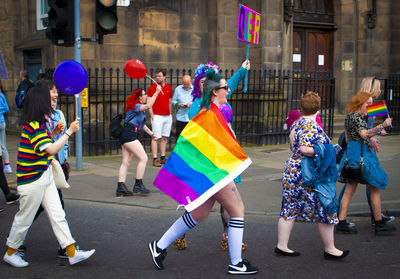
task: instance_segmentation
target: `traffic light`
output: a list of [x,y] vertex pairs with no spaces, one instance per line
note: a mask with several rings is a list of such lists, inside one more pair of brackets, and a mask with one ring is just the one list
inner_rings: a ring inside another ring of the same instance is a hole
[[117,13],[117,0],[96,0],[96,31],[99,35],[99,40],[101,44],[103,35],[109,34],[113,34],[117,33],[117,24],[118,20]]
[[48,20],[49,24],[46,33],[46,37],[51,40],[54,45],[70,47],[74,46],[75,39],[74,28],[74,0],[48,0],[49,11],[48,14]]

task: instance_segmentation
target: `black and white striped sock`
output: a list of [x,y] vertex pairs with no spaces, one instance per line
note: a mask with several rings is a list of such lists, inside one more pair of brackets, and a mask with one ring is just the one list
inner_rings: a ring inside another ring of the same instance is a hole
[[244,223],[244,218],[240,218],[234,217],[236,218],[230,218],[230,220],[228,228],[228,243],[229,251],[231,262],[231,264],[235,265],[239,263],[242,259],[242,243],[243,239]]
[[197,222],[192,218],[191,213],[187,212],[185,212],[185,214],[175,221],[175,223],[168,229],[157,243],[158,248],[162,249],[166,249],[173,241],[197,225]]

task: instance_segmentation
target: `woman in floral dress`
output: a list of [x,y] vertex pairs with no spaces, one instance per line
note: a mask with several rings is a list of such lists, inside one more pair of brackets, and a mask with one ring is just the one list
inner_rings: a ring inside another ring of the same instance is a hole
[[321,238],[324,245],[324,257],[327,259],[335,259],[347,257],[349,251],[342,251],[336,248],[334,242],[334,224],[338,223],[338,219],[336,214],[332,215],[326,212],[313,189],[304,185],[301,172],[301,162],[305,156],[310,157],[314,157],[314,150],[313,145],[317,143],[328,144],[330,140],[323,130],[316,122],[316,116],[319,109],[321,100],[317,93],[309,92],[301,98],[300,103],[302,113],[302,117],[295,122],[292,126],[290,134],[290,146],[292,153],[285,165],[282,182],[283,186],[281,216],[278,222],[278,242],[274,253],[285,256],[298,256],[301,254],[288,248],[288,244],[290,236],[295,220],[313,222],[318,222],[318,226]]

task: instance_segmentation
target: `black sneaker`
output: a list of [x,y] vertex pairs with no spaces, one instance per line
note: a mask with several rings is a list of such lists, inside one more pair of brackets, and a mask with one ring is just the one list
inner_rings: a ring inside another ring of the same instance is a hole
[[20,195],[12,193],[10,193],[6,195],[6,204],[11,204],[15,203],[19,200],[20,196]]
[[[394,221],[395,219],[395,217],[393,216],[386,216],[382,213],[381,212],[382,220],[386,223],[390,223]],[[371,216],[371,226],[375,226],[375,220],[373,216]]]
[[157,247],[157,241],[152,241],[148,244],[152,257],[153,261],[157,269],[160,270],[164,269],[163,262],[164,259],[167,254],[167,253],[166,249],[163,250]]
[[230,274],[254,274],[258,272],[258,268],[254,266],[252,266],[248,260],[244,259],[242,261],[235,265],[231,264],[227,267],[229,267],[228,272]]
[[396,228],[394,226],[386,224],[386,222],[382,219],[383,220],[375,221],[375,234],[378,235],[382,235],[390,233],[396,231]]
[[349,222],[346,221],[348,220],[341,220],[336,226],[336,233],[341,234],[356,234],[358,232],[356,228],[354,226],[350,226]]
[[68,259],[68,256],[66,252],[66,249],[62,249],[61,247],[58,247],[57,257],[60,258],[64,259]]

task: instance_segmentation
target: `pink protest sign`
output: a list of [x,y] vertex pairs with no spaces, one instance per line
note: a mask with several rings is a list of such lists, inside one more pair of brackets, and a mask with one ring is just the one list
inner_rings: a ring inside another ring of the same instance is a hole
[[238,23],[237,32],[237,39],[241,41],[257,45],[259,41],[260,19],[260,14],[253,10],[240,4],[239,5]]

